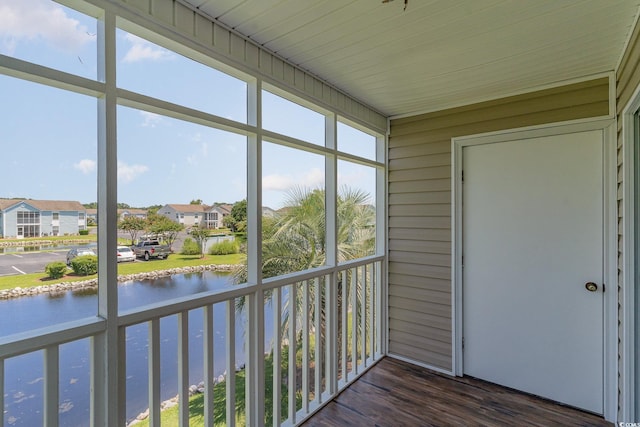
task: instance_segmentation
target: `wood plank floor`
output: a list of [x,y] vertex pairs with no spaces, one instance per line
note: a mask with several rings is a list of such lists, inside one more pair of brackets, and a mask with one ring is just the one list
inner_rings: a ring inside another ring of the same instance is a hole
[[613,426],[600,417],[533,396],[473,378],[454,378],[390,358],[385,358],[307,421],[303,427],[324,426],[394,426],[571,426]]

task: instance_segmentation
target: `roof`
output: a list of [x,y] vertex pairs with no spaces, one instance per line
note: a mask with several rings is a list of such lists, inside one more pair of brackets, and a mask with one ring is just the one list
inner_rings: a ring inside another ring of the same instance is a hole
[[167,204],[167,206],[178,212],[187,213],[202,213],[206,212],[210,209],[209,206],[204,205],[188,204]]
[[221,204],[219,205],[211,206],[210,211],[214,211],[215,210],[223,214],[223,215],[227,215],[230,214],[232,209],[233,205],[227,204]]
[[86,208],[80,203],[76,201],[43,200],[25,199],[0,199],[0,210],[5,210],[20,203],[26,203],[41,211],[86,211]]
[[227,27],[247,41],[272,52],[287,62],[304,70],[388,116],[408,115],[505,97],[565,81],[615,70],[628,40],[638,12],[640,0],[537,0],[533,1],[459,0],[434,1],[412,0],[403,1],[357,0],[329,0],[315,1],[283,0],[266,2],[262,0],[182,0],[204,15]]
[[132,208],[127,208],[125,209],[117,209],[117,213],[120,214],[126,212],[132,215],[146,215],[148,210],[144,209]]

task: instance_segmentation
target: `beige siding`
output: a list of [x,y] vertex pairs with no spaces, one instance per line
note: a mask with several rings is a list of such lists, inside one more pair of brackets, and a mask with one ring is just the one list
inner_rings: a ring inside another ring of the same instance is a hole
[[[623,110],[631,98],[635,90],[640,84],[640,26],[636,26],[628,44],[628,46],[616,75],[617,84],[616,85],[616,110],[618,117],[621,117]],[[618,120],[618,154],[617,156],[618,178],[618,282],[619,308],[622,309],[622,286],[624,279],[622,267],[623,263],[623,174],[622,166],[623,162],[623,143],[622,120]],[[618,344],[618,354],[624,356],[622,350],[622,343],[619,339]],[[623,326],[620,321],[619,326],[619,337],[622,336],[622,330]],[[623,319],[622,313],[619,313],[618,319]],[[619,380],[623,374],[619,371]]]
[[[154,30],[174,38],[185,37],[185,43],[208,56],[218,59],[241,70],[248,71],[261,76],[266,81],[330,109],[338,111],[346,117],[384,134],[387,129],[387,121],[386,117],[321,80],[301,69],[268,52],[260,46],[245,38],[176,0],[116,0],[117,7],[122,7],[119,13],[126,17],[129,11],[138,23],[147,19]],[[163,27],[159,29],[157,22]]]
[[609,115],[609,89],[607,77],[468,106],[400,119],[392,120],[389,145],[389,353],[446,370],[451,370],[452,335],[451,328],[451,138],[459,136],[590,117]]

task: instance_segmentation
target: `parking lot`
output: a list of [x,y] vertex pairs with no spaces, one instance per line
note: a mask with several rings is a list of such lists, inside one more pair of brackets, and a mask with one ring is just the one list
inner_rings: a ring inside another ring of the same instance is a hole
[[49,263],[55,261],[66,262],[66,254],[67,250],[49,252],[38,252],[30,253],[26,252],[20,253],[12,253],[0,254],[0,276],[35,273],[44,271],[44,267]]

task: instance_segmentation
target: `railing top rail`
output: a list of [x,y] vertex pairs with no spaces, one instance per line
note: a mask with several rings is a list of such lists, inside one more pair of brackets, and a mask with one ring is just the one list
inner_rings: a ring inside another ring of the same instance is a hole
[[0,359],[4,359],[40,350],[51,345],[58,345],[92,336],[102,332],[106,330],[106,322],[103,318],[97,317],[92,317],[54,325],[48,327],[31,330],[24,332],[0,337]]

